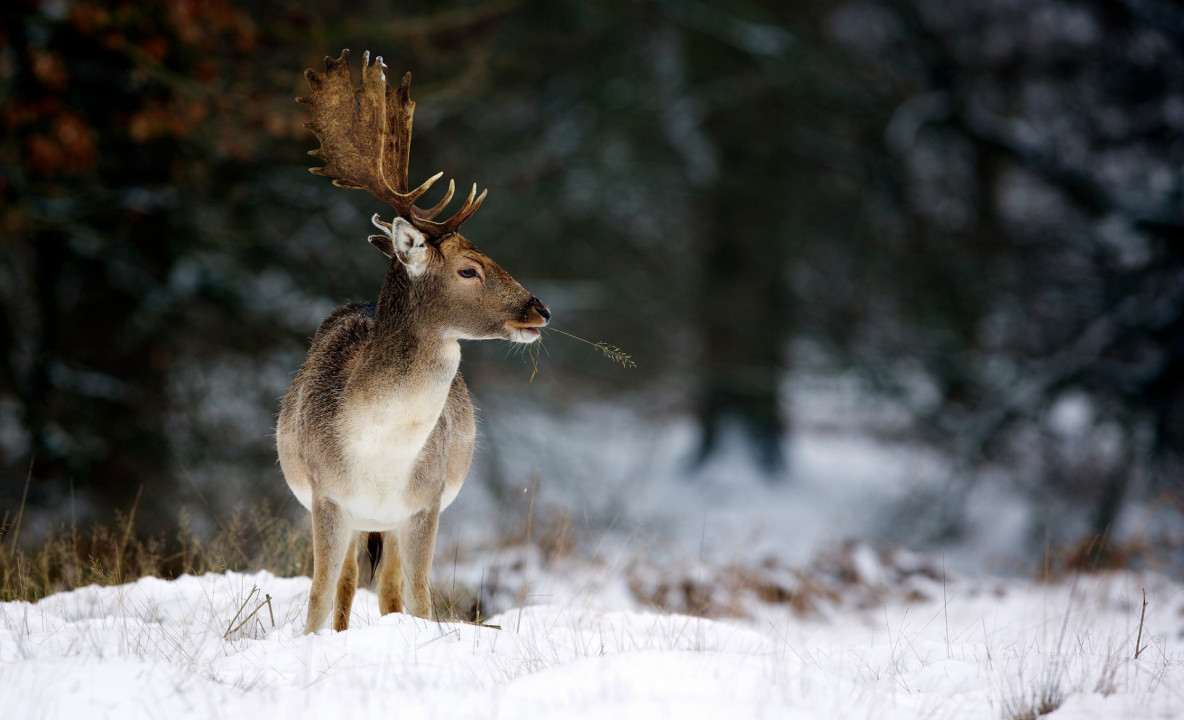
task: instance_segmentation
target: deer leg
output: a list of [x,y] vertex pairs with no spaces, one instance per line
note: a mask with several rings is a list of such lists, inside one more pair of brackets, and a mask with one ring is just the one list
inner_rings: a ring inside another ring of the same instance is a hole
[[312,507],[314,566],[306,623],[304,630],[305,635],[315,632],[324,626],[333,607],[335,585],[342,570],[346,554],[350,544],[350,532],[346,526],[341,508],[334,502],[322,497],[314,497]]
[[433,614],[429,584],[431,566],[439,519],[439,507],[434,507],[415,514],[401,525],[397,530],[399,546],[403,564],[403,574],[410,586],[410,600],[408,609],[411,614],[424,618],[431,619]]
[[382,537],[382,545],[378,567],[378,588],[380,611],[383,615],[402,611],[403,572],[400,557],[400,547],[395,532],[383,532]]
[[358,536],[355,532],[350,540],[342,566],[337,586],[333,627],[335,631],[342,631],[348,628],[351,609],[356,590],[358,575],[357,552],[357,540]]

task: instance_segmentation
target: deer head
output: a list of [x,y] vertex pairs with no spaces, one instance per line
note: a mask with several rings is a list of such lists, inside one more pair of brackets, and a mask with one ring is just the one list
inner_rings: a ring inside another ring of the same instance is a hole
[[321,146],[308,154],[323,159],[326,165],[309,169],[314,174],[329,176],[338,187],[365,190],[396,210],[392,222],[382,221],[376,213],[371,222],[382,231],[368,240],[392,261],[392,271],[401,271],[409,283],[408,291],[424,324],[456,339],[506,339],[518,342],[533,342],[550,319],[549,310],[458,231],[482,204],[488,191],[477,196],[475,183],[460,209],[446,221],[434,220],[454,196],[455,183],[450,179],[444,198],[430,209],[420,209],[414,203],[444,175],[439,172],[411,191],[407,185],[409,152],[415,103],[409,97],[410,73],[405,74],[399,88],[391,88],[386,82],[386,67],[380,56],[371,64],[368,52],[363,55],[360,87],[354,87],[347,49],[336,60],[326,57],[326,71],[305,70],[312,94],[297,100],[308,105],[314,118],[305,125],[314,132]]

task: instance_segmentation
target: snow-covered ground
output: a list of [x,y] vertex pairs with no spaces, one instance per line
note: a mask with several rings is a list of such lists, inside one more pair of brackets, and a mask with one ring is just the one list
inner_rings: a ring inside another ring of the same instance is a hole
[[[299,635],[309,580],[258,574],[213,574],[170,581],[148,578],[117,587],[89,587],[29,603],[0,604],[0,703],[5,718],[194,717],[344,717],[352,710],[407,718],[956,718],[964,720],[1035,717],[1024,712],[1053,708],[1050,718],[1184,718],[1184,586],[1159,576],[1126,573],[1070,578],[1055,584],[914,575],[905,583],[866,546],[855,548],[853,593],[820,602],[804,617],[789,602],[747,602],[741,617],[716,620],[655,612],[644,607],[613,568],[572,560],[531,568],[530,595],[541,603],[505,610],[487,621],[492,627],[426,621],[399,614],[380,618],[374,593],[360,590],[349,631]],[[1139,660],[1133,659],[1144,588],[1148,601]]]
[[[380,617],[374,593],[360,589],[349,631],[301,636],[309,579],[233,573],[85,588],[30,603],[0,603],[0,718],[182,717],[338,717],[355,710],[407,718],[698,718],[885,719],[1184,718],[1184,583],[1154,572],[1071,575],[1047,584],[1016,576],[1031,508],[1005,486],[983,483],[974,491],[962,545],[914,553],[884,542],[886,526],[910,522],[901,499],[940,487],[951,477],[940,459],[918,448],[832,430],[850,426],[856,410],[827,398],[816,407],[794,409],[817,424],[798,424],[788,446],[794,465],[783,482],[770,483],[749,467],[737,439],[706,467],[687,469],[697,436],[691,421],[644,422],[625,408],[582,406],[560,417],[504,411],[487,427],[471,483],[442,517],[432,587],[465,614],[477,597],[486,625],[426,621],[402,615]],[[1147,601],[1139,657],[1134,658],[1145,591]]]

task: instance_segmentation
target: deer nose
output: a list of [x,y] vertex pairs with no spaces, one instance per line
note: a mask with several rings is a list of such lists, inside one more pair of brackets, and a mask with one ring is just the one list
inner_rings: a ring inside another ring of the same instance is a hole
[[528,304],[528,307],[532,307],[542,318],[546,322],[550,322],[551,314],[544,304],[536,297],[532,296]]

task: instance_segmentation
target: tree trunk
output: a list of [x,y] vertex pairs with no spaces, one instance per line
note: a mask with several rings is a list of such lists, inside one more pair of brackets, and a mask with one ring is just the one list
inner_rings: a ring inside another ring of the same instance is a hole
[[701,465],[720,449],[722,433],[729,426],[735,427],[746,438],[757,462],[770,480],[778,479],[785,465],[782,443],[786,427],[778,402],[778,379],[784,369],[781,350],[787,323],[787,304],[777,215],[766,211],[738,217],[737,208],[776,207],[775,200],[759,189],[762,162],[742,145],[723,141],[725,163],[715,184],[706,190],[699,206],[706,216],[701,226],[706,229],[703,275],[699,313],[703,351],[700,383],[701,403],[699,412],[702,434],[696,460]]

